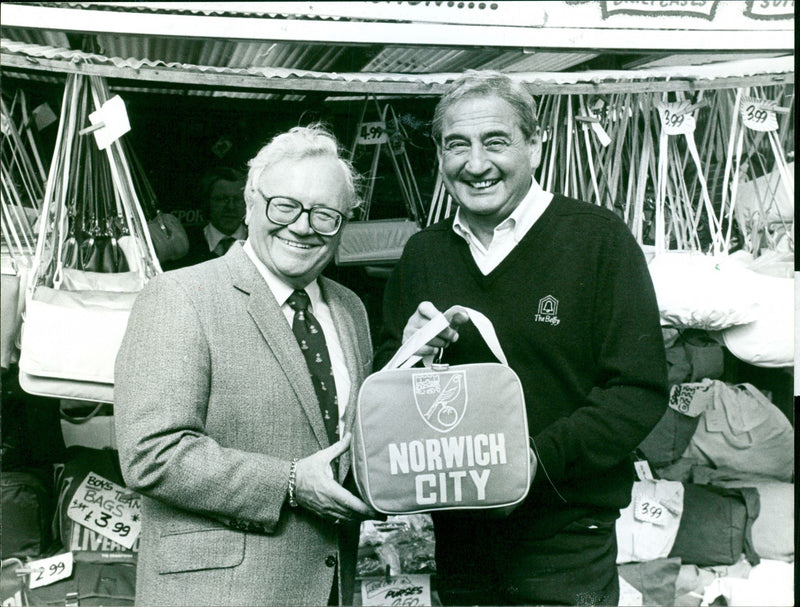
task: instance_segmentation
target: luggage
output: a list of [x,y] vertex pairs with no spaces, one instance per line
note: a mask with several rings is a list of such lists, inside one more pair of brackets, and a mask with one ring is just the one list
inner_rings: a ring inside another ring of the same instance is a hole
[[0,540],[2,558],[37,558],[48,550],[50,543],[49,523],[51,512],[51,494],[43,479],[44,474],[38,474],[34,471],[3,471],[0,481],[0,496],[2,500],[2,533]]
[[136,563],[99,563],[78,561],[74,563],[72,576],[47,586],[42,586],[28,591],[32,605],[78,605],[82,607],[91,606],[119,606],[134,605],[136,574]]
[[464,308],[500,363],[482,363],[462,365],[434,365],[429,368],[409,368],[420,359],[413,354],[448,325],[442,313],[423,327],[403,345],[384,369],[369,376],[361,387],[357,401],[353,445],[353,466],[355,479],[363,498],[377,511],[388,514],[403,514],[453,509],[491,509],[517,504],[525,498],[529,490],[531,473],[527,417],[521,383],[514,371],[509,368],[490,321],[478,312]]

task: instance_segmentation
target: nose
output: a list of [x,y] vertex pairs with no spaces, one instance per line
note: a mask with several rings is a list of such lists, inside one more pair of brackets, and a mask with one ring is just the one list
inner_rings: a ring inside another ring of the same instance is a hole
[[290,231],[299,235],[306,235],[315,234],[310,225],[310,216],[306,209],[306,211],[302,212],[295,221],[287,226]]
[[466,171],[472,174],[481,174],[485,172],[489,169],[489,160],[482,145],[471,145],[465,168]]

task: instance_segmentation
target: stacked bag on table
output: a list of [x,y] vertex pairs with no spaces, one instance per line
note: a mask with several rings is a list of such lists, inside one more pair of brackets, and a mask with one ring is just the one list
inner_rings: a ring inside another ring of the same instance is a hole
[[673,385],[668,411],[639,448],[653,470],[653,478],[635,482],[630,506],[622,511],[617,527],[620,571],[623,599],[620,604],[708,605],[721,595],[728,605],[793,605],[794,520],[794,431],[788,419],[764,394],[750,384],[731,384],[706,378],[702,381]]
[[[67,514],[77,490],[88,474],[93,473],[124,487],[115,450],[69,447],[63,463],[56,464],[53,482],[38,478],[36,483],[21,484],[22,477],[15,479],[15,490],[7,490],[5,473],[4,480],[2,519],[3,538],[2,549],[2,589],[0,605],[134,605],[138,541],[129,549],[74,521]],[[29,562],[70,551],[73,557],[73,571],[71,576],[46,586],[30,589],[26,572]],[[6,531],[17,530],[13,535]]]
[[726,350],[746,366],[766,368],[776,372],[794,367],[794,305],[793,256],[776,250],[763,250],[756,256],[744,251],[708,255],[693,251],[659,251],[648,261],[665,337],[671,396],[667,412],[639,448],[639,455],[649,463],[650,475],[642,475],[633,488],[631,505],[623,511],[617,527],[622,605],[794,605],[794,434],[791,422],[768,396],[749,383],[722,382]]

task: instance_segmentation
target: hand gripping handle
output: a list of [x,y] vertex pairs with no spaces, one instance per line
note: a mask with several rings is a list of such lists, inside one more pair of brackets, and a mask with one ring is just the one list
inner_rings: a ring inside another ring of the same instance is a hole
[[422,359],[416,352],[450,325],[445,314],[459,312],[467,314],[494,355],[501,363],[507,365],[507,359],[502,349],[491,321],[483,314],[475,310],[457,305],[451,307],[445,313],[440,312],[414,333],[397,351],[390,361],[386,364],[382,370],[388,370],[398,368],[406,368],[412,366]]

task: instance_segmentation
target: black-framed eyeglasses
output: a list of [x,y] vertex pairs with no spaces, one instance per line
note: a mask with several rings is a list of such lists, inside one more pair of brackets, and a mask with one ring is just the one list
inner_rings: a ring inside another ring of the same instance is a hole
[[335,209],[323,206],[316,206],[306,210],[299,201],[283,196],[266,197],[266,216],[273,223],[284,226],[294,223],[303,213],[307,213],[311,229],[316,233],[323,236],[333,236],[337,234],[343,225],[345,218],[344,214]]

